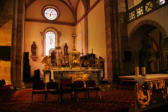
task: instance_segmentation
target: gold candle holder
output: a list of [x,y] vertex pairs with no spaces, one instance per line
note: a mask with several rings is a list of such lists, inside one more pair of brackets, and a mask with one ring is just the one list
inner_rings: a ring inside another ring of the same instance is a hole
[[45,83],[46,83],[50,82],[50,78],[49,74],[46,74],[45,77]]

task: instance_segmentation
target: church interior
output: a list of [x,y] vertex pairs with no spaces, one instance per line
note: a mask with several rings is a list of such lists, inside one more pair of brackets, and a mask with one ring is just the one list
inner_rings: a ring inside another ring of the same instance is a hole
[[168,22],[166,22],[168,18],[168,0],[1,0],[0,3],[0,76],[0,111],[5,112],[50,112],[55,111],[62,112],[66,111],[71,112],[101,111],[108,112],[157,112],[158,110],[164,112],[168,111],[167,105],[168,99]]

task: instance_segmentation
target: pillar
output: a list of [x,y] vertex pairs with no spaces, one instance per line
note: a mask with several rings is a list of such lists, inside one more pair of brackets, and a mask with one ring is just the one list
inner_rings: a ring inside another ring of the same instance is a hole
[[121,55],[121,42],[119,33],[120,33],[119,15],[118,8],[118,0],[104,0],[105,9],[106,31],[106,38],[107,58],[107,67],[108,79],[111,81],[113,81],[117,75],[118,75],[120,71]]
[[23,71],[23,58],[24,44],[23,46],[24,42],[24,27],[25,11],[25,0],[13,0],[14,9],[13,10],[13,25],[12,32],[13,30],[12,35],[12,43],[11,60],[11,81],[14,87],[19,88],[23,87],[22,86],[22,82],[23,78],[22,79]]

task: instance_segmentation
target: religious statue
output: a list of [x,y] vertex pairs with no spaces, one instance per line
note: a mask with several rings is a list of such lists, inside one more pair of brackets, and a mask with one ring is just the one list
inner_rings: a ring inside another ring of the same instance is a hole
[[33,61],[36,61],[37,60],[37,56],[36,53],[37,47],[35,42],[34,40],[31,46],[31,57]]
[[35,41],[33,41],[33,44],[31,46],[31,50],[32,56],[36,56],[36,51],[37,47]]
[[56,63],[56,52],[53,50],[51,53],[51,61],[52,65],[55,65]]
[[68,47],[67,43],[65,43],[64,48],[64,56],[67,56],[68,54]]

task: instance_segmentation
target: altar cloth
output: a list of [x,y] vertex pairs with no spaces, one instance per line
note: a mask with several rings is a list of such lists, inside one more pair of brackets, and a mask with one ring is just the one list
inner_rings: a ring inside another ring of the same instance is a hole
[[160,80],[164,80],[168,79],[168,74],[146,74],[145,76],[139,75],[140,76],[133,75],[123,76],[119,76],[119,79],[122,81],[134,82],[138,82],[136,81],[140,78],[144,78],[146,80],[144,81],[149,81]]

